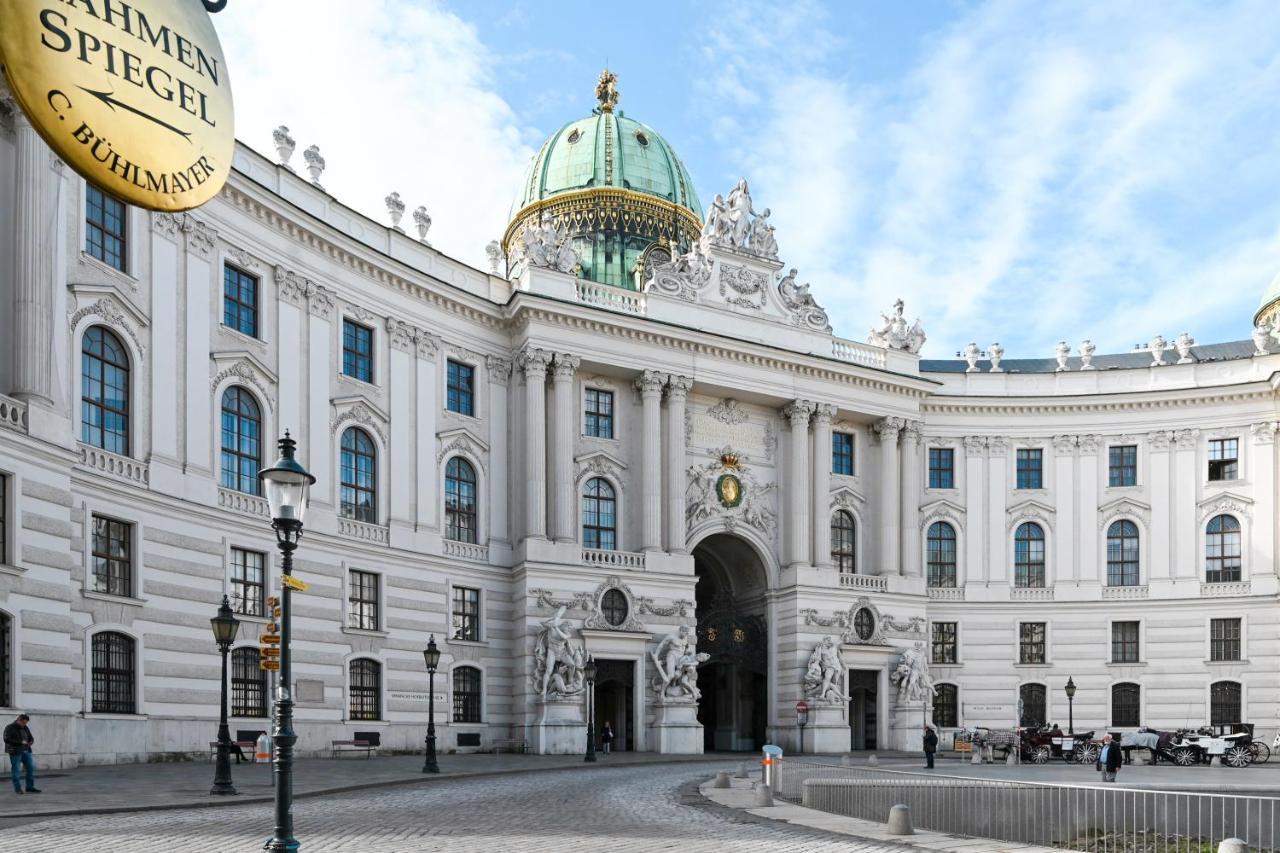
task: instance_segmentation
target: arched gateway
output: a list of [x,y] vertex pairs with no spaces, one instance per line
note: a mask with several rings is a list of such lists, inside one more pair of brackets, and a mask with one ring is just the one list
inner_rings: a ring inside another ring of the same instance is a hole
[[768,572],[753,546],[735,534],[717,533],[702,540],[695,548],[697,650],[711,656],[700,668],[698,683],[701,695],[697,720],[703,725],[704,751],[741,751],[758,749],[765,743],[768,720]]

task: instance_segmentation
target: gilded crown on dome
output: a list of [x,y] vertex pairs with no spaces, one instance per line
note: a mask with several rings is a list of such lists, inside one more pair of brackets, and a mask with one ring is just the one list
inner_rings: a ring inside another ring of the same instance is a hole
[[599,109],[604,112],[612,112],[620,97],[620,92],[617,88],[617,75],[607,68],[600,73],[595,90],[595,94],[600,104]]

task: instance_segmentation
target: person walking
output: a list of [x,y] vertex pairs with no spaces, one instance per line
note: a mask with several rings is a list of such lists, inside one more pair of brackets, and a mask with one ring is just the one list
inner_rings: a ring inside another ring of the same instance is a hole
[[35,787],[34,779],[35,771],[32,750],[34,739],[28,726],[29,718],[27,714],[20,714],[15,721],[6,726],[3,733],[5,747],[11,761],[11,777],[15,792],[21,795],[24,791],[20,781],[20,769],[25,768],[25,793],[40,793],[40,789]]
[[938,735],[931,725],[926,724],[924,727],[923,746],[927,769],[934,769],[934,759],[938,744]]
[[609,722],[604,722],[601,737],[603,753],[607,755],[611,753],[611,745],[614,739],[614,735]]
[[1108,734],[1103,737],[1103,744],[1096,767],[1103,772],[1103,782],[1115,782],[1119,770],[1123,761],[1123,754],[1118,744],[1114,743],[1112,736]]

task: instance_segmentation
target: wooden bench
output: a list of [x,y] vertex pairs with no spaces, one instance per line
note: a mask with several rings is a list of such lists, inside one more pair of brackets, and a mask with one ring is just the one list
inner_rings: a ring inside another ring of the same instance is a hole
[[336,757],[340,754],[364,751],[367,760],[380,746],[380,732],[355,732],[352,740],[331,740],[331,757]]
[[492,740],[492,753],[497,754],[505,750],[515,752],[525,753],[527,749],[527,743],[525,739],[509,738]]
[[[231,742],[239,746],[244,753],[244,759],[253,762],[256,748],[256,740],[237,740]],[[216,759],[219,743],[215,740],[209,742],[211,759]],[[229,754],[234,754],[234,750],[229,750]]]

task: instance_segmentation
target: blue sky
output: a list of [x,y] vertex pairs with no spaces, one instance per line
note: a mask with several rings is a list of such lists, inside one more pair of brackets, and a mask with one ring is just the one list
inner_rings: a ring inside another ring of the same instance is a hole
[[329,161],[324,185],[350,205],[385,222],[381,199],[392,190],[432,212],[434,246],[481,266],[485,243],[501,234],[521,172],[541,141],[559,126],[590,111],[595,77],[606,62],[619,74],[623,110],[662,132],[683,157],[704,200],[748,177],[758,207],[771,207],[782,254],[831,314],[837,334],[856,339],[900,295],[930,335],[925,355],[947,358],[970,341],[1003,343],[1007,357],[1050,357],[1056,342],[1092,339],[1103,352],[1186,331],[1203,343],[1245,338],[1260,295],[1280,269],[1280,14],[1273,0],[1232,3],[768,2],[629,3],[364,0],[357,6],[336,0],[234,0],[216,18],[235,86],[239,138],[265,152],[276,124],[290,125],[301,148],[316,142]]

